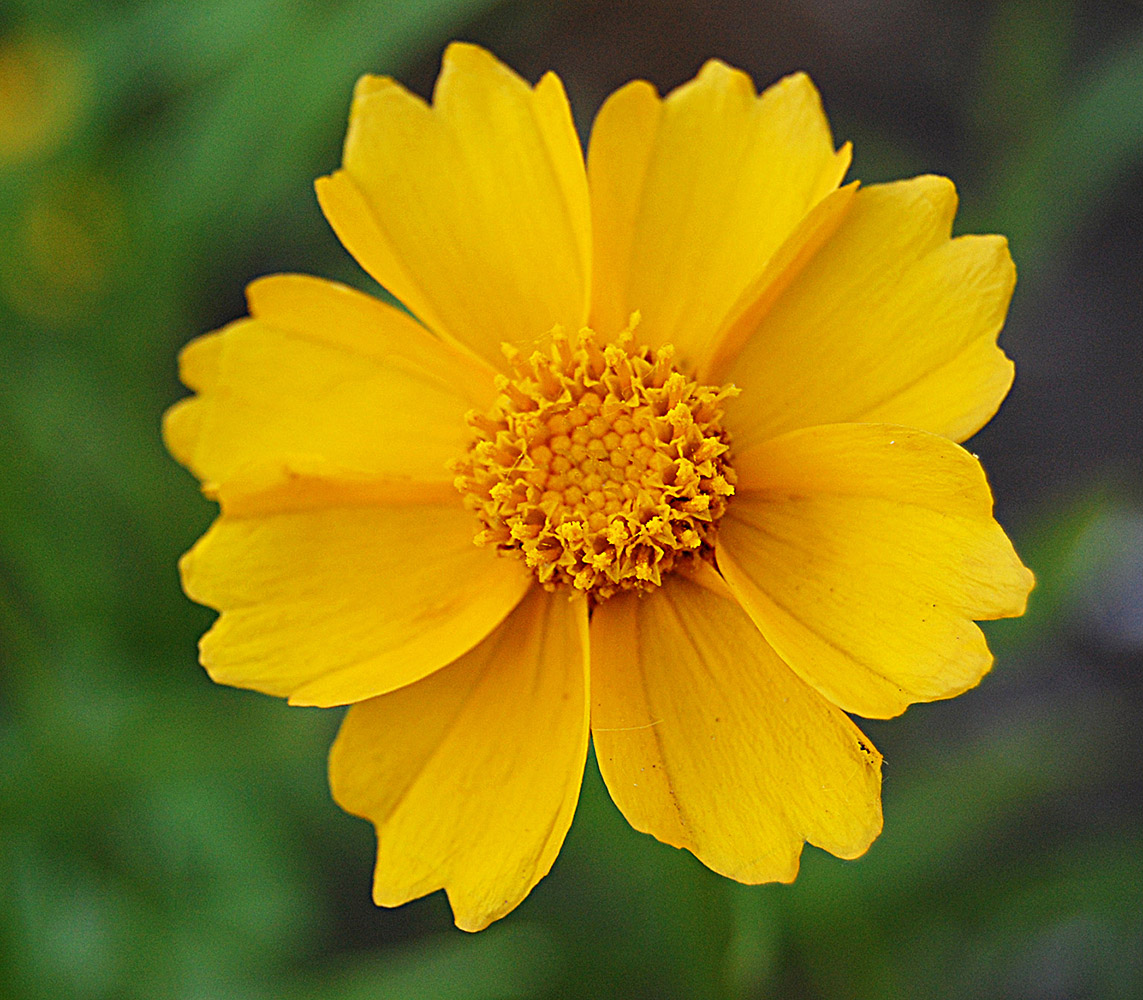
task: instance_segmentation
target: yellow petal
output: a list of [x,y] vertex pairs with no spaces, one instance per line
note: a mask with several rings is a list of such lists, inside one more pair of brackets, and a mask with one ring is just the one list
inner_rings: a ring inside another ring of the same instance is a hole
[[595,609],[591,627],[593,670],[593,739],[600,768],[613,799],[633,826],[671,845],[688,848],[709,868],[745,883],[794,880],[804,840],[848,859],[862,854],[881,830],[880,757],[851,721],[790,671],[737,604],[676,573],[649,597],[621,594]]
[[588,741],[587,611],[585,601],[534,588],[498,630],[460,660],[418,683],[351,708],[330,753],[332,795],[345,810],[373,821],[379,838],[373,897],[380,906],[394,906],[445,887],[459,928],[475,932],[514,909],[551,868],[570,825],[580,789]]
[[593,128],[588,159],[595,247],[592,327],[609,333],[624,329],[633,310],[641,311],[640,337],[654,346],[672,342],[686,366],[697,367],[732,307],[813,205],[837,187],[849,164],[849,148],[835,153],[818,94],[805,74],[788,77],[758,96],[749,77],[716,60],[707,63],[696,78],[660,100],[649,83],[635,82],[614,93],[602,107]]
[[794,428],[840,422],[882,422],[913,426],[962,441],[990,419],[1012,383],[1012,366],[996,343],[1016,278],[1005,240],[995,236],[948,237],[956,205],[955,189],[945,178],[920,177],[909,181],[863,188],[833,234],[750,329],[738,333],[742,351],[710,377],[740,386],[742,394],[729,404],[727,421],[740,449]]
[[321,207],[341,240],[367,271],[437,333],[457,339],[494,364],[502,364],[501,342],[531,343],[545,336],[557,323],[574,332],[586,319],[590,277],[590,213],[582,156],[564,91],[558,78],[548,73],[534,89],[486,52],[472,45],[452,44],[446,52],[431,108],[388,78],[362,77],[355,93],[341,171],[316,184]]
[[405,314],[366,295],[316,278],[283,274],[257,281],[248,290],[252,316],[190,343],[181,356],[182,378],[200,394],[177,404],[166,415],[164,429],[169,449],[216,493],[222,485],[255,474],[264,479],[267,467],[299,473],[316,469],[356,481],[374,477],[398,483],[435,483],[451,489],[450,464],[464,454],[471,435],[463,416],[472,407],[487,408],[495,397],[492,369],[434,338]]
[[829,194],[815,205],[802,219],[788,238],[769,260],[763,270],[740,296],[738,301],[728,314],[713,341],[711,350],[696,370],[696,380],[702,383],[716,382],[719,374],[741,351],[764,316],[801,271],[833,235],[852,206],[859,185],[855,182]]
[[503,558],[472,543],[476,522],[457,497],[446,505],[330,508],[249,518],[222,516],[184,558],[180,566],[187,595],[223,613],[200,644],[201,661],[215,681],[289,697],[293,704],[327,706],[357,702],[414,682],[454,660],[485,638],[518,602],[533,580],[521,561]]
[[912,429],[881,425],[836,425],[793,432],[739,455],[734,464],[740,478],[736,495],[720,525],[717,563],[732,591],[779,654],[803,678],[845,710],[869,717],[889,717],[913,703],[953,696],[977,684],[993,661],[975,620],[1021,615],[1033,581],[992,516],[991,494],[977,459],[947,439]]
[[281,461],[268,461],[247,466],[217,486],[210,484],[203,489],[210,498],[218,501],[222,514],[237,518],[263,517],[268,515],[305,512],[327,508],[390,505],[410,506],[417,505],[449,506],[456,503],[457,493],[454,484],[441,481],[404,479],[397,476],[382,478],[337,466],[320,459],[304,459],[296,457]]

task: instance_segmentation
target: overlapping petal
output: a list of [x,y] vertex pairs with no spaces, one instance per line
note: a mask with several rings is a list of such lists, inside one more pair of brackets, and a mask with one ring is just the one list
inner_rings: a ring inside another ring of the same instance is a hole
[[862,854],[880,831],[880,757],[851,721],[790,671],[734,601],[677,574],[646,598],[625,593],[596,608],[591,623],[593,668],[593,738],[599,766],[612,797],[632,825],[674,846],[687,848],[712,869],[746,883],[794,880],[804,840],[846,858]]
[[347,714],[330,756],[332,794],[344,809],[373,821],[379,833],[374,895],[378,905],[393,906],[445,887],[459,927],[473,932],[512,910],[550,869],[570,825],[580,789],[588,741],[587,601],[535,589],[494,633],[464,657],[419,683],[354,706]]
[[976,685],[993,661],[975,620],[1021,615],[1033,580],[992,515],[991,493],[976,458],[944,438],[913,429],[882,425],[837,425],[792,432],[737,456],[738,492],[719,529],[718,564],[731,589],[773,647],[797,673],[843,709],[868,717],[892,717],[913,702],[949,697]]
[[191,343],[182,355],[182,379],[199,394],[174,406],[165,418],[165,436],[171,452],[193,470],[210,494],[263,491],[310,473],[361,487],[382,479],[396,498],[413,499],[419,486],[436,484],[435,496],[452,496],[450,466],[468,443],[464,412],[473,407],[486,408],[494,397],[493,370],[438,340],[400,311],[344,286],[309,277],[282,275],[256,281],[248,289],[251,317]]
[[455,497],[445,504],[319,507],[253,517],[222,516],[182,560],[181,571],[188,596],[223,613],[199,645],[202,663],[215,681],[286,697],[294,704],[329,706],[360,701],[414,682],[456,659],[485,638],[519,601],[533,580],[521,561],[501,559],[491,550],[473,545],[473,516]]
[[322,208],[341,240],[364,268],[435,331],[460,341],[493,364],[502,364],[501,342],[538,342],[557,323],[574,332],[586,321],[591,267],[590,213],[582,155],[561,82],[549,73],[534,89],[483,49],[456,43],[447,49],[431,107],[388,78],[363,77],[355,93],[341,170],[317,183]]
[[728,406],[728,422],[740,449],[795,428],[839,422],[884,422],[916,427],[960,441],[975,433],[992,415],[1011,386],[1013,367],[996,343],[1014,285],[1015,273],[1004,239],[994,236],[949,237],[957,200],[952,183],[930,176],[861,189],[834,231],[763,314],[747,316],[752,328],[735,330],[732,339],[744,346],[708,377],[740,386],[742,394]]
[[697,367],[732,307],[812,206],[837,187],[849,164],[849,148],[835,152],[818,93],[804,73],[788,77],[758,96],[749,76],[716,60],[706,64],[696,78],[660,100],[649,83],[635,82],[617,91],[606,101],[594,124],[588,157],[594,240],[592,326],[609,334],[624,329],[633,310],[642,314],[639,336],[655,346],[671,342],[686,365]]

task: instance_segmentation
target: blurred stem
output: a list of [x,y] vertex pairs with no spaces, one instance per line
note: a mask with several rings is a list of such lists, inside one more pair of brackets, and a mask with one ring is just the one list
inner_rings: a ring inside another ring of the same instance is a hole
[[1140,98],[1140,82],[1143,78],[1143,35],[1132,35],[1106,53],[1073,84],[1064,79],[1064,58],[1068,50],[1070,6],[1053,3],[1026,5],[1013,2],[1002,8],[994,35],[992,69],[987,75],[983,105],[991,110],[984,126],[998,131],[996,146],[1006,152],[992,176],[992,185],[975,212],[965,212],[964,230],[994,229],[1008,234],[1025,283],[1039,281],[1068,239],[1143,154],[1143,102]]
[[982,53],[980,86],[971,108],[978,129],[986,134],[982,148],[1008,149],[1024,144],[1058,115],[1063,99],[1063,81],[1075,38],[1075,13],[1073,0],[1009,0],[997,7]]
[[[300,179],[312,181],[311,163],[333,139],[341,135],[355,78],[368,70],[395,69],[427,43],[451,33],[457,25],[491,5],[491,0],[422,0],[415,4],[386,0],[355,0],[332,8],[290,6],[276,18],[272,31],[254,38],[233,70],[219,79],[206,98],[184,106],[165,143],[149,148],[141,174],[145,200],[152,208],[162,234],[193,232],[209,237],[246,226]],[[191,254],[209,249],[193,246]]]

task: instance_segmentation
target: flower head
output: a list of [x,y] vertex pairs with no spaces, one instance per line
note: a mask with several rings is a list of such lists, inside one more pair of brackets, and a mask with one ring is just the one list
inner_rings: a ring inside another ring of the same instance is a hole
[[469,420],[477,432],[456,484],[485,527],[474,540],[523,558],[546,589],[574,588],[598,603],[623,590],[651,591],[684,558],[713,553],[713,533],[734,491],[722,402],[734,390],[698,385],[674,368],[671,348],[634,349],[632,333],[625,331],[610,343],[585,329],[574,348],[562,331],[554,332],[551,358],[538,350],[526,363],[511,344],[505,353],[519,375],[496,380],[503,393],[491,415],[473,413]]
[[166,442],[222,507],[219,519],[181,562],[187,594],[222,613],[200,645],[212,678],[317,706],[351,705],[330,755],[335,799],[378,827],[375,901],[390,906],[445,887],[459,927],[477,930],[513,909],[550,868],[573,818],[590,737],[607,787],[630,823],[740,881],[793,880],[804,841],[850,859],[863,853],[881,829],[880,757],[845,713],[884,718],[975,686],[992,662],[976,620],[1021,614],[1032,580],[991,515],[991,495],[977,460],[957,445],[988,421],[1011,385],[1012,366],[996,345],[1015,277],[1001,237],[950,237],[956,192],[943,178],[842,188],[850,150],[835,151],[816,91],[804,75],[790,76],[759,95],[748,77],[716,61],[664,99],[642,81],[619,89],[598,113],[585,165],[560,81],[550,73],[532,88],[479,47],[450,46],[430,107],[389,79],[365,77],[356,88],[342,169],[317,182],[322,209],[346,247],[413,315],[336,284],[291,274],[259,279],[248,288],[250,316],[190,344],[182,356],[182,379],[197,393],[167,413]]

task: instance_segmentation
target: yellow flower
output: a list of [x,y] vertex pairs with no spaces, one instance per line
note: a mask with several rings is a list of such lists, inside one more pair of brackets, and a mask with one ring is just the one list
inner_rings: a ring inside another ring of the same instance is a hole
[[449,47],[430,107],[389,79],[366,77],[356,87],[342,169],[316,184],[323,212],[354,257],[418,319],[344,286],[294,274],[264,278],[248,288],[250,316],[185,348],[181,377],[197,394],[167,413],[166,443],[220,504],[221,516],[181,563],[186,593],[222,613],[201,644],[202,662],[215,680],[318,706],[351,705],[330,755],[334,798],[378,828],[374,899],[388,907],[445,887],[459,927],[475,931],[512,910],[550,869],[573,817],[590,738],[610,794],[631,824],[744,883],[794,879],[804,841],[848,859],[862,854],[881,829],[880,756],[844,713],[880,718],[974,687],[992,662],[976,620],[1020,615],[1033,581],[991,515],[991,495],[978,461],[957,445],[989,420],[1010,386],[1013,367],[996,345],[1015,277],[1003,238],[950,236],[956,191],[941,177],[842,188],[850,147],[835,151],[817,92],[804,74],[788,77],[758,96],[749,77],[715,60],[664,100],[644,81],[624,86],[599,111],[585,165],[560,80],[549,73],[533,88],[479,47]]

